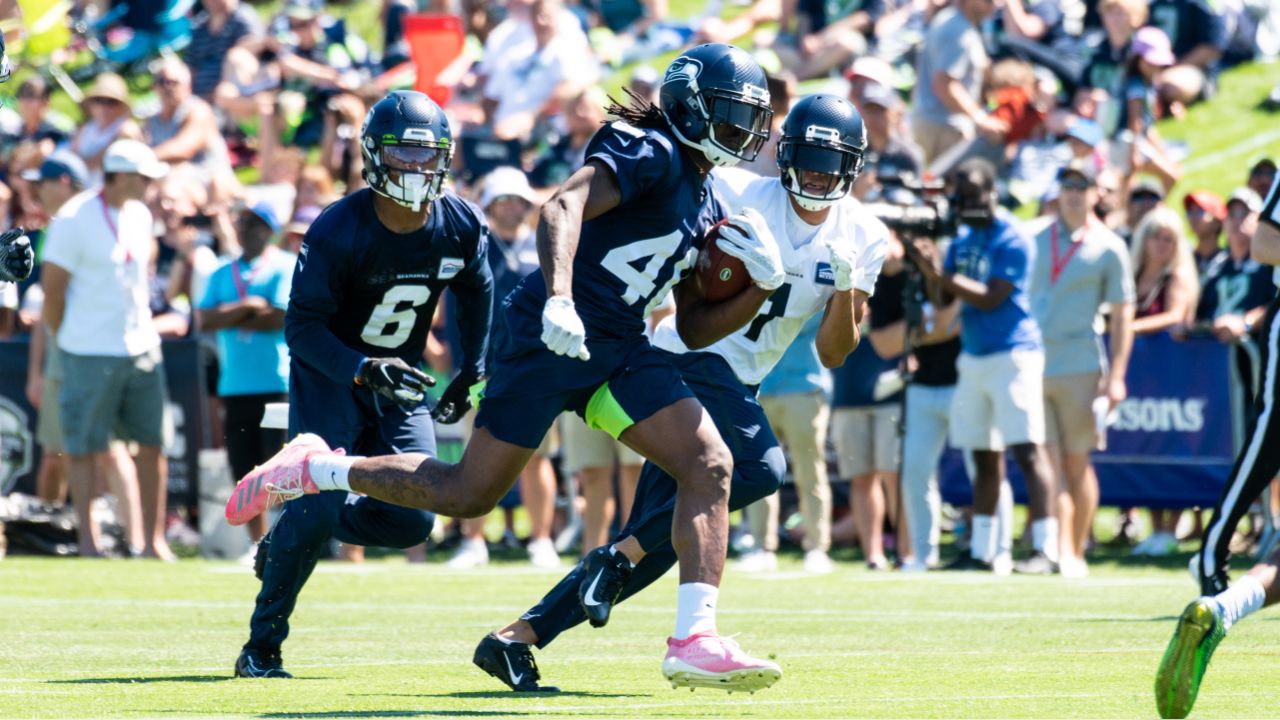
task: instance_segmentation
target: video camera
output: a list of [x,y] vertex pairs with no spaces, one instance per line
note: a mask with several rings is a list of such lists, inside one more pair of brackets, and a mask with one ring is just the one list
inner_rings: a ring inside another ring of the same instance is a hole
[[870,212],[903,238],[937,238],[952,235],[956,232],[958,216],[945,192],[945,183],[940,180],[923,180],[908,172],[897,172],[878,176],[881,186],[877,199],[863,204]]

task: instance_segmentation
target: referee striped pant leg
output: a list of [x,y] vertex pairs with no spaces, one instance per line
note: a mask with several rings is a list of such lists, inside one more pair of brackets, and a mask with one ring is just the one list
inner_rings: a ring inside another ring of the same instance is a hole
[[1263,334],[1262,365],[1255,402],[1256,412],[1246,443],[1240,450],[1222,495],[1215,508],[1209,525],[1206,529],[1201,550],[1195,558],[1197,575],[1201,578],[1208,578],[1227,565],[1230,541],[1237,526],[1254,500],[1262,494],[1280,470],[1280,408],[1276,407],[1280,399],[1280,323],[1276,320],[1280,301],[1279,296],[1268,310]]

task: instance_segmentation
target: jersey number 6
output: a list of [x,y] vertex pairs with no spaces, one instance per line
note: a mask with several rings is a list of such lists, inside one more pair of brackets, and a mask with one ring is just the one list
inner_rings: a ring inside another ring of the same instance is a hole
[[399,285],[391,288],[385,293],[382,300],[374,309],[361,333],[362,340],[371,345],[387,348],[398,348],[407,340],[413,329],[417,319],[416,308],[428,302],[432,293],[429,287],[422,285]]

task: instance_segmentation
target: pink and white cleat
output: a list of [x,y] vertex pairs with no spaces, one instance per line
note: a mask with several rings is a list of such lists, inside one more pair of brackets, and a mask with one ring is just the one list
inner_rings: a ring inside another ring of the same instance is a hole
[[330,449],[322,438],[314,434],[306,433],[297,436],[265,463],[257,467],[240,480],[225,508],[226,519],[233,526],[241,525],[256,517],[273,505],[295,499],[305,494],[313,494],[321,492],[309,476],[308,461],[312,456],[320,454],[343,454],[341,448],[336,452]]
[[662,672],[673,687],[714,688],[734,692],[739,691],[752,692],[768,688],[782,677],[782,671],[779,665],[771,661],[754,658],[746,654],[735,641],[711,631],[695,634],[684,640],[668,639],[668,652],[662,664]]

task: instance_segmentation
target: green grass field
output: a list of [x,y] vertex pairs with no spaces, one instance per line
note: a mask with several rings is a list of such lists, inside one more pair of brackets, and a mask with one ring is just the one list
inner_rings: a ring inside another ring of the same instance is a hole
[[[774,654],[786,673],[779,685],[754,695],[670,689],[658,671],[672,621],[675,583],[673,575],[618,610],[607,629],[576,628],[538,656],[544,680],[564,688],[560,695],[512,694],[469,663],[477,639],[530,605],[559,576],[510,563],[467,574],[390,559],[361,566],[323,563],[305,589],[284,656],[294,681],[233,680],[230,676],[258,584],[245,567],[190,559],[170,566],[141,562],[9,558],[0,565],[0,717],[246,716],[251,717],[733,717],[778,718],[880,717],[1155,717],[1151,681],[1176,615],[1194,592],[1182,559],[1151,568],[1114,560],[1097,563],[1090,579],[996,578],[964,574],[873,574],[846,562],[830,577],[805,577],[791,561],[776,576],[727,575],[721,600],[720,629],[752,652]],[[1280,615],[1264,613],[1247,620],[1220,646],[1193,717],[1274,717],[1275,659]]]

